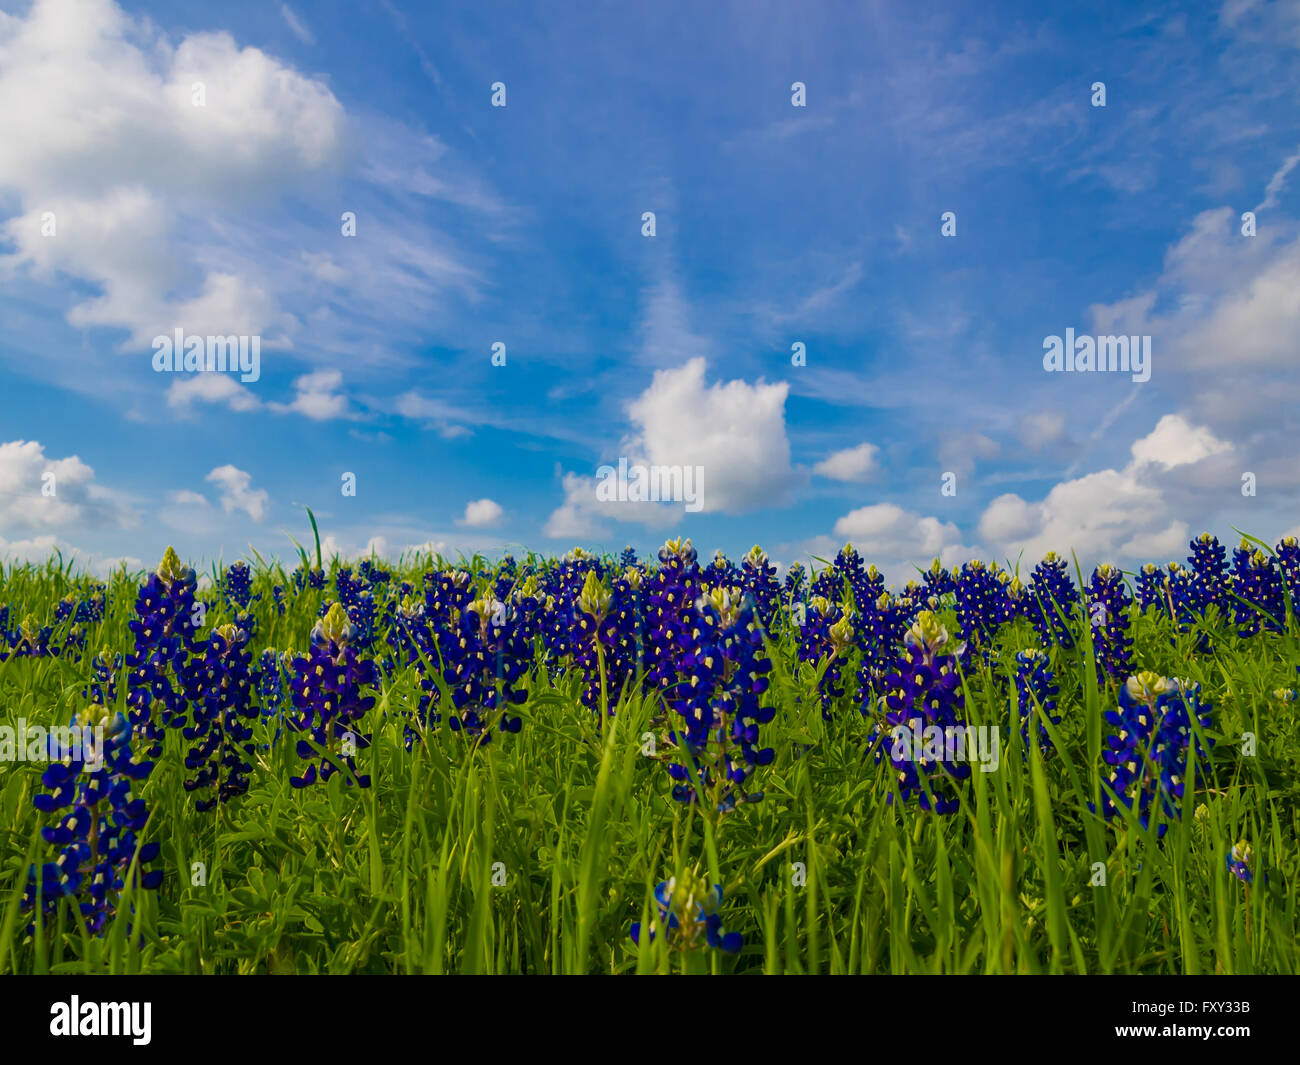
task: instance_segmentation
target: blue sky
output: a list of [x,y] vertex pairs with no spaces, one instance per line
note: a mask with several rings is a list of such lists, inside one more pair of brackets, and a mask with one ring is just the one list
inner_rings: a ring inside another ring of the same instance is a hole
[[[1300,526],[1296,399],[1300,397],[1300,3],[1081,5],[1073,15],[1032,4],[607,4],[232,4],[0,1],[0,556],[38,558],[57,547],[100,569],[120,558],[151,565],[169,542],[193,560],[290,553],[311,505],[332,548],[347,554],[434,545],[445,551],[653,547],[672,534],[735,557],[757,541],[783,564],[849,541],[899,579],[911,563],[1077,550],[1083,562],[1181,558],[1190,534],[1243,528],[1271,541]],[[262,337],[261,378],[154,373],[150,339],[175,330]],[[704,506],[599,503],[593,477],[617,459],[704,467]],[[1043,339],[1066,332],[1151,336],[1151,376],[1045,372]],[[505,83],[506,107],[492,107],[492,83]],[[956,212],[956,236],[940,234],[945,211]],[[356,236],[342,235],[342,212],[356,214]]]

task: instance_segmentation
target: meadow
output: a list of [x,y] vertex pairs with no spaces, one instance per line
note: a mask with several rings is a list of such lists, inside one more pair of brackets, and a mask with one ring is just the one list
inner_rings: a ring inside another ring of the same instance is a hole
[[[1298,733],[1300,544],[1246,540],[1230,551],[1208,534],[1192,541],[1186,561],[1083,573],[1069,555],[1024,564],[935,565],[895,589],[854,549],[780,575],[757,547],[738,562],[699,558],[688,540],[670,540],[655,557],[587,555],[340,561],[301,548],[296,570],[258,557],[198,574],[170,550],[155,570],[94,578],[57,559],[0,570],[0,773],[0,973],[1295,973],[1300,966],[1296,909]],[[99,747],[48,762],[16,741],[18,725],[101,727]],[[946,740],[996,736],[997,758],[981,761]]]

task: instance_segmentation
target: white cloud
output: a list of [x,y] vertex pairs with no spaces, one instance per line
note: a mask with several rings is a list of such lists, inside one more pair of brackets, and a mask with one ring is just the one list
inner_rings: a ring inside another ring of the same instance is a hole
[[194,536],[211,531],[213,524],[213,517],[211,505],[206,497],[199,493],[189,490],[180,490],[168,493],[168,504],[159,511],[159,520],[168,526]]
[[290,29],[299,40],[308,45],[315,45],[315,38],[307,24],[286,4],[281,4],[281,15]]
[[1212,427],[1253,427],[1269,416],[1291,420],[1300,389],[1294,374],[1296,336],[1300,333],[1300,238],[1285,239],[1295,226],[1280,221],[1270,227],[1261,221],[1257,237],[1241,236],[1239,211],[1227,206],[1199,213],[1186,235],[1167,251],[1162,274],[1151,287],[1119,301],[1091,306],[1095,333],[1152,336],[1151,374],[1154,381],[1190,392],[1192,414]]
[[225,404],[235,411],[246,412],[261,409],[262,403],[249,388],[239,382],[235,377],[220,372],[202,372],[190,376],[177,378],[168,388],[167,403],[169,407],[186,413],[196,404]]
[[228,464],[213,469],[207,476],[206,480],[217,485],[220,491],[220,503],[224,512],[231,513],[237,510],[243,511],[255,522],[261,522],[264,518],[266,506],[269,497],[267,492],[262,489],[252,490],[251,485],[251,475]]
[[1020,438],[1031,450],[1039,451],[1048,446],[1063,442],[1066,435],[1064,413],[1053,410],[1045,410],[1023,415],[1020,420]]
[[1161,418],[1151,433],[1133,444],[1131,450],[1135,460],[1140,463],[1153,463],[1165,469],[1196,462],[1229,449],[1229,444],[1216,438],[1207,428],[1192,426],[1177,414],[1168,414]]
[[295,398],[287,404],[274,403],[269,406],[278,413],[294,412],[319,421],[346,416],[348,408],[348,399],[338,392],[343,380],[342,373],[337,370],[320,370],[297,378],[294,382]]
[[[41,277],[60,271],[95,285],[100,293],[71,308],[68,321],[77,326],[109,326],[126,330],[143,354],[152,338],[181,326],[191,333],[262,335],[287,325],[257,278],[216,265],[218,242],[204,245],[205,225],[191,226],[185,247],[170,238],[185,219],[210,219],[212,209],[243,209],[251,192],[293,187],[306,176],[332,167],[343,160],[343,108],[322,82],[305,77],[254,47],[239,48],[227,33],[192,33],[174,45],[147,19],[134,19],[109,0],[36,0],[24,16],[0,20],[0,189],[14,193],[20,210],[2,229],[17,250],[0,260],[0,269],[25,265]],[[42,235],[42,215],[54,212],[58,235]],[[203,85],[204,106],[194,106],[195,83]]]
[[18,564],[30,563],[40,565],[54,557],[57,550],[65,561],[76,560],[88,571],[102,577],[107,576],[125,563],[129,569],[141,568],[141,560],[132,556],[105,556],[85,551],[54,535],[47,534],[16,541],[9,541],[0,536],[0,560]]
[[94,470],[75,455],[58,459],[46,457],[43,445],[37,441],[16,440],[0,444],[0,528],[7,532],[40,530],[84,525],[129,527],[137,523],[136,515],[119,496],[96,483]]
[[[650,386],[627,407],[634,429],[619,445],[628,467],[689,467],[702,471],[694,482],[700,510],[712,513],[737,513],[783,502],[795,481],[783,408],[789,385],[739,380],[707,384],[705,359],[696,358],[675,369],[655,371]],[[684,514],[683,500],[671,503],[597,500],[595,478],[567,472],[563,477],[564,500],[545,523],[544,534],[553,539],[598,538],[607,534],[601,519],[639,522],[654,529],[674,526]],[[618,459],[610,457],[606,463],[613,467]]]
[[814,466],[813,472],[828,478],[844,482],[867,482],[878,471],[877,460],[879,449],[871,443],[864,443],[855,447],[835,452]]
[[502,507],[494,501],[488,498],[469,502],[466,507],[464,515],[457,523],[465,526],[478,528],[494,526],[500,519],[504,512]]
[[979,537],[998,546],[1010,558],[1022,553],[1032,565],[1050,550],[1066,554],[1074,550],[1085,567],[1100,561],[1148,561],[1180,552],[1186,547],[1188,526],[1174,515],[1176,493],[1198,487],[1204,474],[1214,473],[1210,480],[1222,479],[1214,459],[1231,457],[1232,448],[1203,427],[1193,426],[1180,415],[1165,415],[1149,434],[1131,446],[1132,460],[1122,469],[1105,469],[1056,484],[1041,502],[1029,502],[1014,494],[1000,495],[987,506],[978,524]]
[[624,444],[625,454],[649,465],[703,467],[703,511],[737,513],[783,502],[795,480],[790,460],[790,447],[786,432],[784,406],[789,384],[734,380],[707,385],[705,359],[696,357],[677,369],[657,370],[648,389],[629,406],[629,415],[638,431]]
[[834,526],[835,535],[848,540],[868,560],[928,559],[940,555],[946,549],[960,544],[962,535],[955,524],[906,510],[892,503],[880,503],[855,509],[837,520]]
[[609,529],[602,521],[635,522],[650,528],[667,529],[677,524],[682,516],[681,506],[650,502],[623,502],[598,500],[596,478],[566,472],[562,478],[564,501],[549,517],[543,528],[543,533],[547,538],[563,540],[602,540],[610,535]]
[[1000,453],[1000,447],[996,442],[980,433],[973,431],[946,436],[939,449],[938,457],[945,472],[953,472],[966,476],[974,472],[976,460],[985,460],[997,457]]

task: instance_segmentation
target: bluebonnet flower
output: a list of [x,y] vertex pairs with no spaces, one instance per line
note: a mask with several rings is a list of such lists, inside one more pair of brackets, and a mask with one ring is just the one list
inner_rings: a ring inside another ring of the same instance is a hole
[[770,563],[767,554],[756,544],[745,556],[742,562],[740,579],[741,587],[753,602],[756,615],[765,632],[771,632],[781,599],[781,586],[776,577],[776,568]]
[[432,625],[442,628],[452,628],[474,596],[473,575],[462,569],[427,573],[424,576],[425,590],[425,604],[424,615]]
[[624,569],[636,566],[638,562],[636,551],[630,545],[625,547],[620,556],[619,563],[620,567]]
[[1276,562],[1291,602],[1293,612],[1300,611],[1300,540],[1293,536],[1286,536],[1275,546]]
[[1146,611],[1161,606],[1165,576],[1164,570],[1160,567],[1153,563],[1147,563],[1138,571],[1136,600],[1141,610]]
[[759,801],[763,793],[743,790],[753,768],[769,764],[775,758],[773,749],[759,747],[759,727],[773,719],[775,707],[762,707],[759,697],[768,689],[771,664],[765,657],[763,636],[754,617],[752,606],[739,589],[713,588],[697,602],[697,619],[685,643],[678,663],[679,681],[664,692],[665,702],[677,716],[669,733],[668,774],[674,780],[673,798],[688,803],[705,798],[716,812],[727,813],[740,803]]
[[1226,551],[1217,538],[1206,532],[1188,543],[1192,553],[1187,557],[1192,569],[1192,578],[1198,610],[1203,613],[1212,603],[1222,607],[1228,598],[1230,582],[1226,561]]
[[321,590],[325,588],[326,579],[324,571],[319,568],[309,567],[304,560],[290,576],[296,591],[301,592],[306,589]]
[[291,666],[291,656],[288,662],[272,648],[266,648],[261,653],[258,666],[254,675],[261,712],[264,718],[278,718],[282,716],[285,690],[286,666]]
[[857,699],[859,708],[865,713],[867,708],[872,705],[874,694],[882,690],[882,681],[894,666],[898,647],[924,605],[919,599],[909,596],[893,596],[883,592],[854,622],[855,641],[862,653],[859,662]]
[[[1200,592],[1197,587],[1195,575],[1177,562],[1171,562],[1163,579],[1159,603],[1161,612],[1171,619],[1179,632],[1185,634],[1193,629],[1204,610]],[[1209,653],[1211,648],[1209,637],[1206,632],[1200,630],[1195,641],[1195,650],[1199,653]]]
[[[43,626],[38,623],[33,615],[28,614],[23,619],[17,631],[11,637],[14,657],[30,657],[34,658],[57,657],[61,649],[52,643],[54,632],[52,626]],[[5,660],[10,655],[2,654],[0,660]]]
[[697,625],[696,603],[702,589],[703,580],[699,569],[696,551],[689,539],[672,539],[659,550],[660,565],[643,586],[643,600],[647,640],[647,665],[650,684],[664,690],[678,682],[678,659]]
[[42,775],[43,792],[33,797],[33,804],[40,812],[59,815],[57,822],[40,829],[45,842],[58,848],[57,858],[31,870],[20,906],[25,911],[35,910],[39,894],[41,911],[47,916],[56,912],[63,898],[78,907],[90,932],[98,935],[117,910],[129,876],[136,890],[155,890],[162,882],[163,872],[146,868],[159,854],[159,843],[143,843],[140,836],[149,818],[145,803],[133,793],[135,782],[146,778],[152,764],[131,759],[131,730],[126,718],[93,706],[72,722],[87,735],[102,728],[103,744],[83,743],[77,751],[64,751],[62,759],[51,762]]
[[241,611],[247,611],[254,598],[252,590],[252,573],[247,563],[241,560],[236,562],[229,567],[222,581],[222,592],[227,601]]
[[639,569],[630,568],[617,582],[612,595],[593,571],[589,571],[576,603],[574,661],[587,679],[580,698],[589,709],[600,711],[603,682],[606,707],[612,714],[620,693],[635,681],[643,663],[644,641],[640,592],[643,576]]
[[709,566],[702,571],[702,575],[706,583],[711,587],[720,587],[729,588],[740,583],[740,574],[734,564],[723,555],[721,551],[717,551]]
[[816,596],[809,602],[800,644],[797,652],[799,659],[820,668],[824,664],[818,683],[818,691],[824,720],[831,720],[834,707],[844,694],[842,682],[843,674],[855,645],[854,619],[843,608],[822,596]]
[[183,781],[185,791],[196,792],[196,812],[206,812],[247,792],[254,750],[250,720],[257,717],[258,711],[253,701],[251,654],[248,648],[249,634],[232,624],[225,624],[211,633],[207,645],[190,665],[191,723],[182,730],[185,740],[196,741],[185,755],[185,767],[196,775]]
[[62,599],[56,608],[55,621],[61,621],[71,617],[75,624],[95,624],[103,619],[106,607],[105,585],[93,585],[88,596],[80,598],[75,594],[71,593]]
[[[392,574],[378,566],[370,558],[362,561],[358,564],[358,575],[368,589],[372,591],[377,587],[387,583],[392,579]],[[503,561],[503,567],[513,566],[513,560],[507,556]]]
[[81,692],[82,698],[97,706],[111,706],[117,701],[117,678],[123,667],[123,658],[121,654],[112,651],[108,648],[104,648],[94,658],[91,663],[92,679]]
[[454,713],[449,714],[448,723],[453,731],[461,731],[482,743],[489,742],[493,728],[505,733],[518,733],[523,719],[509,716],[508,708],[525,702],[528,693],[519,686],[531,663],[531,648],[522,637],[519,619],[513,607],[496,599],[487,588],[482,594],[471,602],[460,617],[454,640],[445,647],[439,643],[444,665],[444,680],[451,693]]
[[936,557],[929,568],[923,574],[923,580],[929,596],[939,599],[946,595],[955,594],[956,584],[954,574],[949,572],[942,564],[940,559]]
[[[949,634],[933,611],[922,611],[909,629],[894,672],[884,678],[885,696],[879,701],[884,718],[874,726],[868,743],[878,760],[884,756],[885,748],[896,775],[900,795],[904,801],[915,798],[922,809],[946,815],[959,809],[959,800],[949,783],[970,777],[970,765],[947,758],[948,750],[933,751],[925,744],[905,742],[908,738],[936,726],[946,737],[948,728],[965,727],[963,694],[957,666],[966,650],[965,644],[949,650]],[[892,804],[893,792],[886,797]]]
[[1226,856],[1226,864],[1229,871],[1242,882],[1248,885],[1253,882],[1253,875],[1250,865],[1252,854],[1251,847],[1245,841],[1240,841],[1232,846]]
[[179,727],[184,723],[188,708],[185,689],[186,672],[197,634],[200,611],[196,609],[196,579],[193,569],[182,564],[170,545],[166,550],[157,570],[149,576],[137,595],[136,616],[128,623],[134,637],[134,651],[127,657],[129,719],[136,737],[140,740],[139,754],[154,759],[161,751],[161,739],[166,727]]
[[[378,610],[372,590],[365,580],[359,577],[354,578],[350,568],[342,567],[336,575],[336,587],[338,594],[338,601],[344,609],[352,626],[351,645],[360,651],[369,653],[378,635]],[[331,606],[327,603],[322,603],[318,616],[324,617]]]
[[[359,732],[362,721],[374,704],[373,696],[363,694],[378,683],[378,671],[373,662],[361,657],[353,645],[354,629],[341,603],[334,603],[324,618],[318,620],[311,634],[311,647],[307,655],[293,658],[292,700],[297,715],[289,722],[291,730],[305,735],[297,744],[297,756],[308,763],[304,774],[289,779],[293,788],[308,787],[318,779],[324,781],[345,766],[361,787],[369,787],[371,777],[358,773],[354,752],[370,746],[370,735]],[[305,736],[326,752],[319,755]]]
[[1006,585],[996,564],[988,565],[975,558],[962,566],[955,580],[956,607],[963,637],[975,647],[985,648],[991,644],[1000,628],[1008,619],[1011,608],[1007,601]]
[[807,582],[807,571],[801,562],[793,562],[787,571],[783,584],[783,598],[788,606],[803,600],[804,592]]
[[[1132,676],[1119,688],[1118,709],[1105,711],[1104,718],[1116,731],[1107,737],[1103,759],[1112,769],[1108,782],[1109,792],[1103,791],[1102,812],[1107,821],[1121,816],[1121,807],[1136,814],[1143,828],[1150,828],[1152,815],[1162,813],[1167,818],[1176,818],[1188,784],[1195,788],[1198,762],[1206,757],[1206,747],[1193,733],[1193,722],[1204,730],[1212,725],[1212,707],[1201,700],[1199,685],[1145,671]],[[1187,769],[1189,749],[1193,754],[1191,780],[1183,779]],[[1161,822],[1157,834],[1163,836],[1167,826]]]
[[874,603],[885,590],[884,578],[875,565],[865,566],[859,552],[850,544],[846,543],[837,555],[830,568],[841,577],[851,591],[854,610],[859,613]]
[[1074,630],[1069,626],[1079,602],[1079,590],[1075,587],[1065,560],[1053,550],[1048,552],[1030,574],[1029,603],[1027,613],[1045,649],[1054,644],[1068,650],[1074,646]]
[[1254,548],[1245,538],[1234,552],[1234,566],[1232,587],[1235,623],[1238,627],[1238,635],[1244,637],[1255,635],[1261,631],[1281,632],[1285,623],[1286,613],[1282,576],[1270,557]]
[[[695,872],[688,871],[679,878],[671,878],[657,884],[654,892],[658,917],[647,930],[649,940],[653,941],[662,929],[672,949],[693,950],[703,946],[734,954],[741,950],[744,940],[738,932],[724,933],[719,912],[725,893],[720,885],[711,886]],[[629,929],[630,938],[639,945],[642,931],[640,922],[634,922]]]
[[1132,597],[1123,578],[1123,573],[1115,566],[1105,564],[1096,568],[1085,592],[1088,620],[1092,630],[1096,671],[1099,682],[1105,684],[1107,677],[1120,682],[1132,672],[1132,646],[1130,609]]
[[1038,721],[1037,735],[1041,751],[1046,755],[1053,747],[1046,725],[1037,717],[1040,711],[1054,725],[1060,725],[1061,717],[1056,713],[1059,690],[1052,672],[1049,668],[1050,660],[1047,654],[1039,650],[1031,649],[1017,653],[1015,680],[1020,727],[1027,753],[1032,722]]

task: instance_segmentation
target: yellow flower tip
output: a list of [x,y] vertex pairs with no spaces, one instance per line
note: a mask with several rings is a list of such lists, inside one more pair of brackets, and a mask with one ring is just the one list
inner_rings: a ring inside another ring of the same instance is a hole
[[936,652],[946,645],[949,639],[949,634],[936,613],[930,609],[920,612],[905,636],[905,643],[931,653]]
[[168,545],[163,555],[157,570],[157,575],[166,582],[171,583],[181,578],[185,575],[186,568],[172,546]]
[[854,629],[849,617],[847,615],[831,627],[829,635],[833,646],[838,653],[852,642]]
[[338,602],[334,602],[324,617],[318,620],[312,634],[323,640],[342,646],[349,642],[355,631],[342,604]]
[[1130,696],[1136,700],[1153,703],[1171,688],[1176,686],[1175,682],[1152,671],[1142,671],[1128,678],[1125,686]]
[[606,589],[594,570],[587,573],[582,590],[579,595],[577,601],[580,608],[598,620],[602,619],[607,612],[612,599],[611,593]]
[[710,607],[717,612],[721,624],[725,629],[734,625],[740,613],[743,601],[743,592],[739,587],[726,588],[718,587],[711,590],[708,594],[697,601],[697,609]]

